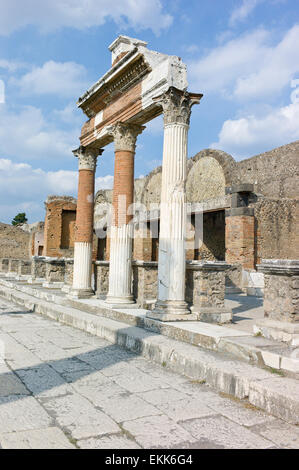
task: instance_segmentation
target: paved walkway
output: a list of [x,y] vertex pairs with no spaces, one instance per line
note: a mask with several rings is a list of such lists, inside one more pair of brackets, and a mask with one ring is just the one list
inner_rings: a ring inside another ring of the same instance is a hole
[[187,379],[149,362],[106,341],[75,329],[44,318],[39,315],[24,311],[9,302],[0,300],[0,356],[2,343],[5,348],[4,355],[5,361],[0,364],[0,448],[104,448],[108,449],[169,448],[299,448],[299,429],[246,405],[219,395],[206,386],[191,382]]

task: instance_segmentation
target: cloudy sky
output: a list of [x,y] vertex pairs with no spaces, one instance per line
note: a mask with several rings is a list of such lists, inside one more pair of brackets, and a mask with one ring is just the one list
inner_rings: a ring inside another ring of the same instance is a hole
[[[224,150],[239,160],[299,139],[299,0],[53,0],[0,0],[0,221],[9,223],[18,212],[26,212],[30,223],[44,218],[44,201],[48,194],[64,194],[77,196],[77,161],[70,151],[79,145],[80,128],[85,120],[83,113],[75,107],[77,98],[110,68],[111,58],[108,46],[120,33],[146,40],[150,49],[181,57],[188,67],[189,91],[204,93],[201,105],[193,108],[189,138],[189,157],[204,148],[212,147]],[[163,137],[162,122],[159,118],[147,125],[147,130],[138,138],[135,177],[146,174],[161,163]],[[113,146],[109,145],[99,160],[96,178],[97,188],[113,187]]]

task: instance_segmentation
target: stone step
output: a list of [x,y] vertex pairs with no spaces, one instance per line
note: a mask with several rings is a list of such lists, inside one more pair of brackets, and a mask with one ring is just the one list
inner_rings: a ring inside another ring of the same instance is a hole
[[146,317],[146,310],[134,308],[113,308],[98,298],[80,299],[69,299],[61,290],[47,289],[40,285],[31,285],[0,278],[0,283],[43,300],[57,304],[74,307],[75,309],[123,322],[129,325],[140,327],[189,344],[202,347],[209,350],[228,353],[239,359],[263,368],[267,367],[276,370],[294,378],[299,378],[299,365],[298,348],[291,348],[285,344],[266,339],[260,336],[254,336],[241,330],[233,329],[223,326],[202,322],[161,322]]
[[108,318],[71,307],[40,299],[10,287],[1,282],[0,295],[9,300],[62,323],[69,325],[105,339],[129,350],[136,352],[146,358],[196,381],[205,382],[219,391],[239,398],[248,400],[252,405],[265,410],[271,414],[293,424],[299,424],[299,385],[297,380],[287,377],[283,377],[237,359],[232,359],[231,355],[225,352],[208,351],[196,346],[163,335],[159,333]]

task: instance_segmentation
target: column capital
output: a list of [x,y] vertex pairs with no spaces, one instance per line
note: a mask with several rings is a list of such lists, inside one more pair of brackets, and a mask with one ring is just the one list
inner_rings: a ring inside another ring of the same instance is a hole
[[73,150],[73,155],[79,159],[79,170],[89,170],[96,171],[97,157],[102,154],[104,150],[102,149],[91,148],[87,148],[83,146],[81,146],[77,149]]
[[108,127],[107,130],[108,134],[112,136],[114,140],[115,151],[128,151],[135,152],[137,136],[142,133],[146,126],[140,126],[140,125],[118,122],[117,123]]
[[159,96],[153,99],[153,101],[162,106],[164,115],[164,126],[170,124],[184,124],[189,125],[190,121],[191,112],[191,108],[194,104],[198,104],[203,95],[199,94],[190,93],[184,90],[183,91],[171,86],[166,92]]

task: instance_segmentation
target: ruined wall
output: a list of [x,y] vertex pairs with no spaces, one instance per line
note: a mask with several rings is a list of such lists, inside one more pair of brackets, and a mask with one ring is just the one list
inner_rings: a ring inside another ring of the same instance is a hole
[[278,200],[266,198],[259,198],[255,206],[256,232],[256,241],[257,263],[262,259],[299,259],[299,199],[280,199]]
[[29,231],[25,231],[21,228],[7,224],[0,223],[0,258],[8,258],[29,259],[31,253],[30,252],[31,244],[30,246],[31,239]]
[[76,199],[66,196],[49,196],[45,204],[46,208],[46,212],[44,234],[44,248],[43,255],[53,257],[73,257],[74,243],[74,236],[76,212]]
[[[274,258],[299,259],[299,208],[299,140],[256,156],[237,162],[228,154],[222,151],[211,149],[203,150],[187,161],[187,180],[186,185],[187,201],[192,203],[213,202],[218,212],[226,207],[219,207],[221,199],[229,191],[231,186],[240,183],[250,183],[254,185],[254,192],[250,199],[249,207],[254,209],[255,224],[253,236],[251,224],[249,230],[245,222],[240,229],[227,225],[226,230],[237,243],[238,233],[242,233],[244,240],[248,237],[254,237],[254,257],[255,263],[259,263],[262,258]],[[208,211],[204,215],[204,238],[202,248],[194,255],[195,259],[223,259],[223,253],[225,240],[224,233],[224,222],[215,216],[210,216]],[[149,209],[151,204],[159,204],[160,200],[162,168],[158,167],[143,179],[135,180],[135,201],[140,202]],[[147,240],[141,238],[134,240],[134,259],[150,260],[150,253],[153,249]],[[98,201],[103,200],[111,202],[112,190],[102,191]],[[192,250],[186,254],[188,259],[192,259]],[[95,220],[99,221],[101,217],[95,216]],[[254,265],[250,260],[250,265],[253,269]]]
[[236,176],[235,179],[239,182],[246,182],[254,184],[256,193],[260,193],[267,197],[276,199],[281,198],[299,198],[299,141],[294,142],[239,162],[237,162]]

